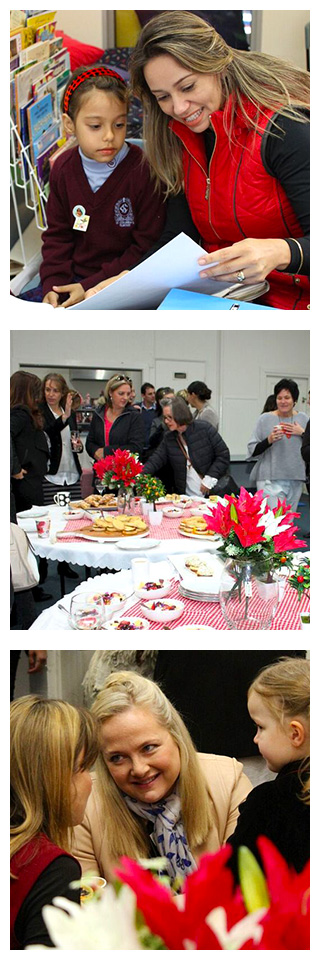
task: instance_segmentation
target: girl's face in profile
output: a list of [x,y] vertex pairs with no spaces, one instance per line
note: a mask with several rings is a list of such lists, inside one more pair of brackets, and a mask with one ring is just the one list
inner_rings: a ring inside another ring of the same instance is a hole
[[64,115],[65,128],[68,133],[75,135],[82,151],[87,158],[100,162],[110,162],[117,154],[123,145],[126,134],[127,109],[126,104],[118,99],[115,94],[96,88],[84,95],[74,122],[68,115]]
[[257,728],[257,731],[254,737],[254,741],[257,745],[260,753],[264,758],[269,769],[274,772],[278,772],[288,763],[295,759],[297,752],[292,746],[290,738],[290,720],[285,720],[282,726],[277,719],[268,709],[262,697],[253,690],[248,698],[248,711]]
[[151,803],[156,802],[169,795],[180,773],[180,753],[178,747],[168,730],[159,724],[149,709],[133,706],[107,719],[101,726],[102,751],[106,765],[114,781],[122,792],[137,800]]
[[222,107],[222,90],[220,77],[213,74],[200,74],[190,70],[169,54],[162,54],[148,61],[144,68],[145,79],[161,110],[169,116],[178,120],[197,133],[201,133],[209,127],[210,115]]

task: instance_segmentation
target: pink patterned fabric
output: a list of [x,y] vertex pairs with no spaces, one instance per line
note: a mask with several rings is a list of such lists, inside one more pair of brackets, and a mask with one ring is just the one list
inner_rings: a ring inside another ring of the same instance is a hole
[[[170,590],[170,599],[180,599],[184,605],[184,612],[180,618],[168,624],[158,623],[149,620],[149,628],[158,630],[168,627],[172,629],[184,627],[190,624],[204,625],[218,630],[229,629],[222,614],[219,602],[208,603],[203,601],[189,600],[181,595],[177,584]],[[284,596],[272,623],[272,630],[299,629],[299,613],[309,610],[309,600],[305,597],[299,602],[297,598],[297,593],[287,583]],[[140,600],[124,613],[126,617],[145,617]]]
[[[162,523],[158,526],[153,526],[149,523],[150,537],[161,540],[167,540],[176,539],[184,536],[179,533],[179,525],[182,517],[176,518],[167,518],[163,517]],[[66,531],[76,531],[85,525],[89,525],[91,521],[87,518],[79,518],[79,520],[68,520],[64,529]],[[183,517],[188,517],[191,515],[189,510],[183,510]],[[210,536],[207,537],[209,547],[211,540]],[[64,538],[60,536],[59,540],[63,542]],[[71,538],[70,536],[65,539],[70,542]],[[110,516],[117,515],[116,513],[114,514],[110,512]],[[203,538],[200,539],[203,543]],[[147,517],[146,518],[146,522],[148,522]],[[74,539],[79,539],[78,537]]]

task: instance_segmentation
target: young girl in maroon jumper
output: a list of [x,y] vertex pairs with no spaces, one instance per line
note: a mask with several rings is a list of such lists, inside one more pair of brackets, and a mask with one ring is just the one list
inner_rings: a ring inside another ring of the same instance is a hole
[[43,260],[40,270],[44,302],[55,306],[69,306],[84,299],[86,290],[135,266],[159,236],[164,223],[164,206],[162,196],[152,187],[148,164],[140,148],[125,141],[129,93],[125,82],[116,72],[102,65],[77,69],[68,81],[62,99],[63,122],[66,133],[77,137],[77,145],[66,150],[53,164],[50,179],[50,192],[47,207],[48,226],[43,235]]

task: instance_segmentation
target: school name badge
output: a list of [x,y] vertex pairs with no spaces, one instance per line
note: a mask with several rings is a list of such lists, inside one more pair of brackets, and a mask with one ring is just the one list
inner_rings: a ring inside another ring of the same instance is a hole
[[77,204],[73,209],[72,213],[75,218],[73,226],[73,230],[74,229],[85,233],[88,228],[89,223],[90,219],[90,216],[86,214],[85,208],[81,205]]

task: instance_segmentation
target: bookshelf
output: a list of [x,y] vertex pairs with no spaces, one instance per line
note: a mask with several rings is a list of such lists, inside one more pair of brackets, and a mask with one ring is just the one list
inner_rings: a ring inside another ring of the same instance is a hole
[[24,226],[33,220],[39,232],[47,228],[46,205],[48,195],[50,168],[56,156],[65,147],[66,138],[62,132],[59,107],[61,92],[70,74],[70,58],[67,49],[63,47],[63,38],[56,36],[56,11],[11,11],[10,18],[10,175],[12,231],[11,236],[11,249],[19,245],[21,262],[11,263],[10,268],[11,276],[30,265],[23,238]]

